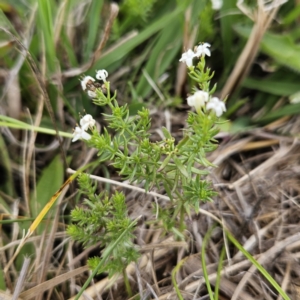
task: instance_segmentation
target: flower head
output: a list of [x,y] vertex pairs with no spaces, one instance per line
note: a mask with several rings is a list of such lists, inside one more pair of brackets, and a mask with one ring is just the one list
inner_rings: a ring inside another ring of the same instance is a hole
[[96,71],[96,78],[99,80],[103,80],[101,81],[106,82],[106,79],[108,75],[108,72],[107,71],[103,69],[104,70],[100,70]]
[[87,88],[87,84],[88,84],[91,82],[89,81],[94,82],[95,80],[93,77],[89,76],[85,76],[81,81],[81,85],[83,90],[85,91]]
[[193,52],[190,48],[187,52],[183,53],[181,59],[178,61],[183,62],[185,62],[187,65],[189,67],[193,65],[192,59],[196,56],[194,52]]
[[89,140],[91,137],[91,135],[87,133],[87,132],[80,127],[78,126],[76,126],[73,133],[73,137],[72,142],[74,142],[80,139]]
[[203,55],[205,56],[206,55],[210,56],[211,54],[210,49],[207,48],[211,46],[210,45],[209,43],[203,43],[205,44],[200,44],[197,48],[195,52],[196,52],[195,56],[199,57]]
[[90,114],[86,114],[86,115],[82,117],[80,121],[81,129],[85,131],[89,128],[92,129],[95,125],[95,121],[91,115]]
[[205,105],[205,102],[207,102],[209,97],[209,94],[206,92],[199,90],[195,92],[194,95],[190,96],[187,98],[187,102],[189,106],[193,106],[197,109],[195,110],[199,109]]
[[225,103],[216,97],[213,97],[207,104],[206,109],[207,107],[207,110],[211,109],[215,111],[217,117],[220,117],[226,110]]

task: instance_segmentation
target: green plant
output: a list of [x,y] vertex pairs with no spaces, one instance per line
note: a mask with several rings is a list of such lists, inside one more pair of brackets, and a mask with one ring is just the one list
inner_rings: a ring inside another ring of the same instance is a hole
[[[103,114],[108,125],[103,129],[103,133],[99,133],[91,115],[85,115],[80,121],[80,125],[75,128],[73,141],[80,139],[85,140],[88,146],[96,148],[98,152],[99,162],[109,162],[118,172],[122,178],[138,184],[144,184],[146,192],[154,188],[166,192],[170,200],[166,205],[158,207],[157,221],[162,223],[166,232],[173,232],[179,239],[184,239],[185,219],[192,211],[199,212],[200,203],[212,200],[215,193],[206,177],[208,173],[207,167],[212,165],[206,158],[207,153],[216,149],[218,143],[214,138],[218,131],[217,124],[218,119],[226,109],[224,103],[217,98],[211,96],[217,87],[210,88],[210,81],[213,76],[209,68],[205,67],[205,55],[210,55],[209,44],[205,43],[196,47],[195,52],[191,50],[183,54],[181,61],[186,62],[188,67],[190,77],[196,82],[193,95],[188,97],[188,104],[195,107],[196,112],[190,111],[187,120],[187,126],[183,131],[183,138],[178,142],[166,128],[162,128],[165,139],[158,141],[153,141],[149,132],[151,126],[151,122],[148,109],[144,108],[134,116],[129,116],[128,105],[119,106],[116,92],[111,96],[110,89],[110,83],[106,81],[108,75],[105,70],[97,71],[96,78],[104,83],[98,83],[92,76],[86,76],[82,81],[82,87],[93,100],[94,104],[108,107],[111,112]],[[76,208],[72,213],[72,218],[75,223],[69,227],[68,231],[71,236],[85,245],[95,244],[100,241],[102,247],[106,248],[113,241],[129,226],[130,222],[128,218],[124,195],[117,193],[110,198],[105,194],[95,195],[95,187],[91,184],[86,175],[79,178],[80,190],[87,198],[84,202],[86,209]],[[107,271],[111,275],[121,271],[130,261],[134,261],[138,256],[131,243],[132,234],[128,233],[113,252],[110,259],[100,271]],[[90,264],[94,269],[99,262],[98,258],[90,259]],[[196,67],[191,64],[194,57],[201,57]]]

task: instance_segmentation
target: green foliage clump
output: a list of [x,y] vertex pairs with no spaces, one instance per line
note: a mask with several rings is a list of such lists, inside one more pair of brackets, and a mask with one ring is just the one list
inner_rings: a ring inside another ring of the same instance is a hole
[[[224,102],[212,96],[217,86],[210,88],[210,81],[214,74],[205,64],[205,54],[210,55],[209,44],[205,43],[183,54],[181,60],[187,64],[189,75],[195,82],[194,95],[188,97],[188,104],[195,107],[195,111],[189,111],[186,126],[182,131],[182,138],[178,141],[165,127],[160,128],[164,136],[162,140],[153,140],[150,130],[151,122],[149,109],[143,108],[131,117],[127,104],[120,106],[116,100],[117,94],[110,95],[110,83],[106,80],[107,72],[103,70],[97,71],[96,77],[104,81],[100,89],[99,84],[94,82],[94,78],[88,77],[82,82],[83,86],[93,89],[88,91],[93,97],[93,104],[107,107],[103,115],[107,125],[100,134],[91,115],[87,115],[80,120],[81,128],[76,126],[76,140],[80,138],[85,140],[87,145],[97,150],[98,158],[97,163],[106,162],[113,166],[122,178],[136,184],[142,184],[147,192],[152,189],[165,192],[169,197],[163,196],[167,201],[162,205],[156,203],[156,220],[152,221],[162,225],[167,234],[173,233],[177,239],[184,239],[185,219],[191,216],[192,212],[199,213],[201,203],[211,201],[215,194],[210,183],[206,178],[209,172],[206,167],[215,167],[206,159],[207,153],[215,150],[218,142],[213,138],[218,132],[218,119],[226,109]],[[96,191],[87,176],[82,175],[79,180],[81,192],[87,196],[85,203],[87,209],[77,208],[72,212],[72,218],[75,224],[70,226],[68,231],[71,236],[85,245],[95,244],[98,240],[104,249],[101,258],[97,257],[89,260],[89,264],[92,268],[107,272],[111,275],[122,271],[125,277],[124,270],[129,263],[136,260],[138,256],[132,242],[133,237],[131,228],[133,223],[127,216],[127,209],[125,203],[125,196],[121,193],[116,193],[110,198],[105,194],[95,195]],[[194,57],[199,57],[197,65],[192,65]],[[91,133],[86,132],[89,128]]]
[[[87,174],[81,174],[78,180],[80,192],[86,196],[83,207],[77,207],[72,211],[71,215],[73,223],[68,227],[67,232],[73,239],[81,242],[85,247],[90,246],[100,242],[102,248],[107,249],[112,248],[109,261],[108,259],[99,270],[97,273],[108,272],[110,276],[122,271],[130,262],[138,260],[139,252],[132,242],[133,236],[133,230],[128,230],[131,226],[132,220],[128,219],[124,193],[115,192],[110,198],[106,193],[95,194],[97,185],[93,185]],[[88,263],[91,268],[95,269],[103,257],[90,258]]]
[[146,22],[149,15],[152,10],[154,3],[155,5],[156,0],[124,0],[122,4],[121,8],[129,17],[133,18],[137,18],[145,22]]

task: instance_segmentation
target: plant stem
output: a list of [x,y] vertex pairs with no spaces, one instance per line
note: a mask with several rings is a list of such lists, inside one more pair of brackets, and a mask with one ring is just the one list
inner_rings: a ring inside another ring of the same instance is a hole
[[184,221],[185,213],[184,206],[181,206],[180,215],[180,231],[182,234],[185,228]]
[[129,281],[126,271],[126,268],[123,268],[122,272],[123,274],[124,281],[127,293],[129,298],[132,297],[132,291]]

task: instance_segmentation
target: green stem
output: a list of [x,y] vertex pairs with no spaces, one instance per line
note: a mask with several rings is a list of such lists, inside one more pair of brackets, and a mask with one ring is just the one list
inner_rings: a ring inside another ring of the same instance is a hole
[[180,215],[180,231],[182,234],[185,228],[184,221],[185,213],[184,206],[181,206]]
[[126,271],[126,268],[123,268],[122,272],[123,274],[124,281],[127,293],[129,298],[132,297],[133,293],[132,295],[132,290],[130,284]]
[[175,267],[172,271],[171,278],[172,276],[172,282],[174,286],[176,293],[179,299],[180,300],[184,300],[184,299],[181,294],[180,291],[180,290],[176,281],[176,275],[177,273],[180,269],[186,260],[187,259],[184,259],[180,261]]
[[205,252],[208,241],[209,237],[210,238],[212,231],[214,228],[213,226],[206,234],[203,240],[202,248],[201,253],[201,258],[203,274],[205,279],[206,284],[210,299],[213,300],[215,299],[214,296],[209,280],[206,266],[205,257],[206,257]]

